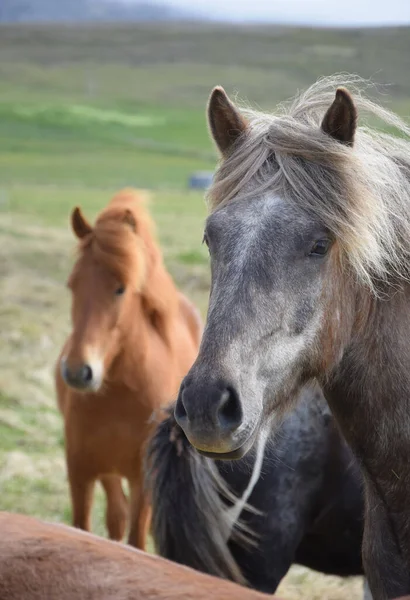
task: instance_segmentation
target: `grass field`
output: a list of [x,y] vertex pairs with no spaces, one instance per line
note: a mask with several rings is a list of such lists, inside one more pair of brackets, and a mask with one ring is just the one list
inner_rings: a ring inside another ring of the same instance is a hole
[[[74,241],[67,224],[70,208],[79,203],[91,218],[106,204],[113,192],[126,185],[151,189],[152,207],[167,264],[178,285],[195,301],[205,315],[209,282],[208,256],[200,243],[206,209],[201,194],[187,191],[187,179],[194,170],[213,170],[216,157],[206,131],[204,108],[209,91],[216,84],[223,84],[228,91],[268,109],[320,76],[343,70],[355,72],[389,85],[384,100],[404,115],[410,114],[410,30],[405,28],[361,31],[311,30],[306,29],[194,27],[174,25],[142,27],[0,27],[0,284],[0,508],[36,515],[47,519],[70,522],[70,511],[63,456],[62,423],[55,406],[52,377],[52,366],[69,328],[69,294],[64,285],[71,265]],[[280,594],[286,599],[339,600],[361,598],[361,579],[341,580],[294,567],[281,585]],[[102,534],[102,496],[98,492],[94,517],[94,530]]]

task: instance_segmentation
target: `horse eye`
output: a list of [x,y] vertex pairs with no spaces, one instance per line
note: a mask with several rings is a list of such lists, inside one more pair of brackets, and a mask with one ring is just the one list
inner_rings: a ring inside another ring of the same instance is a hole
[[316,241],[312,247],[309,254],[311,256],[325,256],[328,251],[332,242],[328,239],[322,239],[317,241]]
[[117,288],[114,293],[115,293],[116,296],[119,296],[124,294],[125,290],[125,286],[121,286]]

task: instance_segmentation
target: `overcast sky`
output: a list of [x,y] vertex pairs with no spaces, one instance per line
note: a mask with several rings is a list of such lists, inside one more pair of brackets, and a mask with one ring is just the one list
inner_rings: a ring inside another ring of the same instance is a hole
[[[341,26],[358,25],[410,24],[410,0],[266,0],[165,0],[168,3],[177,6],[190,9],[199,9],[202,13],[213,15],[218,18],[229,18],[238,21],[242,20],[331,25]],[[149,0],[153,2],[159,2],[163,0]]]

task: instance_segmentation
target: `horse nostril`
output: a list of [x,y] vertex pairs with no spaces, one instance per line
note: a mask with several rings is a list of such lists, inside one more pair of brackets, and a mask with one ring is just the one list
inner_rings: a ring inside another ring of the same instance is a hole
[[75,379],[75,375],[73,374],[66,361],[65,360],[61,360],[60,368],[62,377],[68,385],[72,385],[72,383]]
[[228,386],[222,393],[217,411],[217,420],[220,427],[225,430],[233,430],[238,428],[243,419],[243,413],[239,397],[235,390]]
[[88,365],[87,364],[83,366],[81,372],[81,377],[83,381],[87,383],[91,382],[93,378],[93,375],[92,368]]
[[178,422],[187,420],[187,412],[184,404],[182,398],[182,394],[180,391],[180,393],[177,400],[174,411],[175,418]]
[[176,420],[180,425],[180,421],[187,422],[188,418],[186,407],[183,400],[184,391],[186,387],[187,383],[187,378],[185,377],[181,383],[179,390],[177,399],[174,410],[174,415]]

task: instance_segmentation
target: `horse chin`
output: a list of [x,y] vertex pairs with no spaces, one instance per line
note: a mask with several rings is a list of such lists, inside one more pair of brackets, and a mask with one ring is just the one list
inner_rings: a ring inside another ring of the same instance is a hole
[[67,384],[70,388],[79,394],[86,396],[91,394],[95,395],[99,393],[103,387],[103,382],[101,381],[102,382],[91,383],[93,384],[83,386],[69,385]]
[[258,436],[258,427],[250,436],[249,436],[247,440],[234,450],[227,452],[211,452],[203,450],[197,449],[198,453],[206,457],[210,458],[214,460],[229,461],[234,460],[238,460],[244,457],[253,447]]

